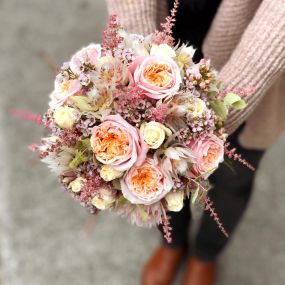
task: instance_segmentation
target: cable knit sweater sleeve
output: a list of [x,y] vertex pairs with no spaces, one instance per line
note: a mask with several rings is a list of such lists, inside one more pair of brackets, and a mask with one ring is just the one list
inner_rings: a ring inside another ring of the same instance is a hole
[[[240,41],[229,59],[220,72],[220,77],[226,87],[239,87],[243,88],[252,87],[256,88],[255,93],[246,97],[247,107],[243,110],[232,110],[229,115],[229,118],[226,124],[226,130],[230,133],[237,129],[239,125],[243,123],[253,111],[261,100],[263,96],[278,76],[284,71],[285,63],[285,0],[263,0],[253,18],[241,37]],[[233,17],[233,25],[239,25]]]
[[203,51],[206,56],[210,58],[212,63],[215,68],[219,69],[227,62],[236,46],[239,42],[244,31],[247,28],[248,24],[254,16],[255,13],[262,0],[223,0],[220,5],[217,12],[213,22],[209,30],[206,38],[203,45]]
[[109,14],[114,13],[118,15],[120,22],[124,28],[128,30],[128,32],[132,33],[136,33],[146,35],[152,33],[156,30],[156,24],[158,12],[157,11],[157,0],[106,0]]

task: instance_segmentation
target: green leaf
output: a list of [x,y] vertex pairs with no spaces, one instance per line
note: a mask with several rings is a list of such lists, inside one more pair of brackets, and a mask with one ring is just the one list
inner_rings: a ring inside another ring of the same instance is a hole
[[226,106],[223,102],[218,100],[215,100],[210,103],[210,104],[212,108],[218,116],[219,116],[224,120],[226,119],[228,114],[228,110]]
[[74,159],[69,163],[69,167],[72,169],[76,169],[80,164],[87,161],[88,159],[88,154],[80,151],[76,150]]
[[224,102],[226,105],[230,105],[230,106],[237,102],[241,100],[241,97],[237,94],[233,93],[229,93],[225,96],[224,101]]
[[236,102],[233,104],[232,105],[233,108],[238,110],[243,109],[245,108],[247,104],[246,103],[242,98],[241,100],[240,100],[237,102]]
[[224,103],[227,105],[231,106],[235,109],[242,109],[246,107],[246,102],[242,99],[241,98],[238,94],[233,93],[229,93],[225,96],[224,101]]

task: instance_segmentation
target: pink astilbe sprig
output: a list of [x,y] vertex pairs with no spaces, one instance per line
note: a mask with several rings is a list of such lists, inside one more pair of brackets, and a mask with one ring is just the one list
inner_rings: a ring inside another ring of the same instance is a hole
[[209,212],[211,217],[213,218],[219,228],[226,238],[229,238],[229,235],[224,226],[220,220],[220,219],[214,207],[213,203],[208,196],[204,196],[202,200],[205,206],[204,210]]
[[224,152],[227,157],[234,160],[239,162],[251,170],[254,171],[256,170],[254,166],[253,166],[248,162],[244,159],[242,157],[240,154],[236,153],[237,149],[235,148],[229,149],[230,143],[226,143],[224,148]]
[[102,47],[104,52],[110,51],[113,53],[115,50],[123,40],[123,36],[122,38],[119,34],[119,30],[121,29],[121,25],[120,25],[116,14],[111,14],[108,21],[107,28],[103,31],[102,40]]
[[173,46],[175,42],[173,35],[173,28],[175,24],[176,20],[176,15],[178,10],[179,4],[179,0],[175,0],[174,5],[171,11],[169,16],[167,16],[164,23],[161,23],[162,31],[156,31],[153,38],[154,43],[159,44],[163,44],[163,43]]

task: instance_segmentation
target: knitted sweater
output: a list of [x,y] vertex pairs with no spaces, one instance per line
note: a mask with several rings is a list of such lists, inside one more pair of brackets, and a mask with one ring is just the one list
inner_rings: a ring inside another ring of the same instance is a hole
[[[226,129],[230,133],[237,129],[239,125],[246,121],[246,125],[240,136],[240,143],[246,147],[256,149],[264,149],[270,146],[285,128],[285,79],[284,75],[285,65],[285,0],[223,0],[218,10],[204,43],[203,51],[206,56],[211,59],[214,67],[220,70],[220,77],[225,87],[235,87],[244,88],[253,87],[257,90],[251,95],[246,97],[247,107],[242,110],[231,110],[226,124]],[[166,12],[166,0],[106,0],[108,5],[109,13],[116,12],[123,26],[131,32],[146,34],[152,33],[158,27],[157,23]]]

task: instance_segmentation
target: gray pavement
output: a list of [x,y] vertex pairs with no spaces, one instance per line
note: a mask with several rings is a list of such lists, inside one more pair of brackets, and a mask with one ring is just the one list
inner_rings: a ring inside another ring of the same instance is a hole
[[[47,172],[46,167],[37,161],[34,155],[27,150],[27,145],[38,140],[43,133],[42,129],[27,122],[18,121],[9,117],[8,110],[13,107],[21,108],[41,113],[46,109],[48,97],[53,85],[53,74],[37,55],[43,49],[58,66],[80,47],[100,38],[102,28],[105,24],[106,12],[103,0],[67,0],[55,1],[33,0],[0,0],[0,156],[0,285],[85,285],[89,284],[104,285],[137,285],[142,267],[153,249],[159,243],[159,235],[155,229],[151,230],[142,229],[129,225],[123,220],[107,213],[99,216],[96,221],[95,229],[85,238],[80,233],[88,217],[87,213],[67,195],[61,191],[55,177]],[[220,259],[217,285],[277,285],[285,284],[285,228],[283,224],[285,217],[284,203],[285,165],[285,135],[267,153],[258,172],[253,198],[249,208],[229,247]]]

